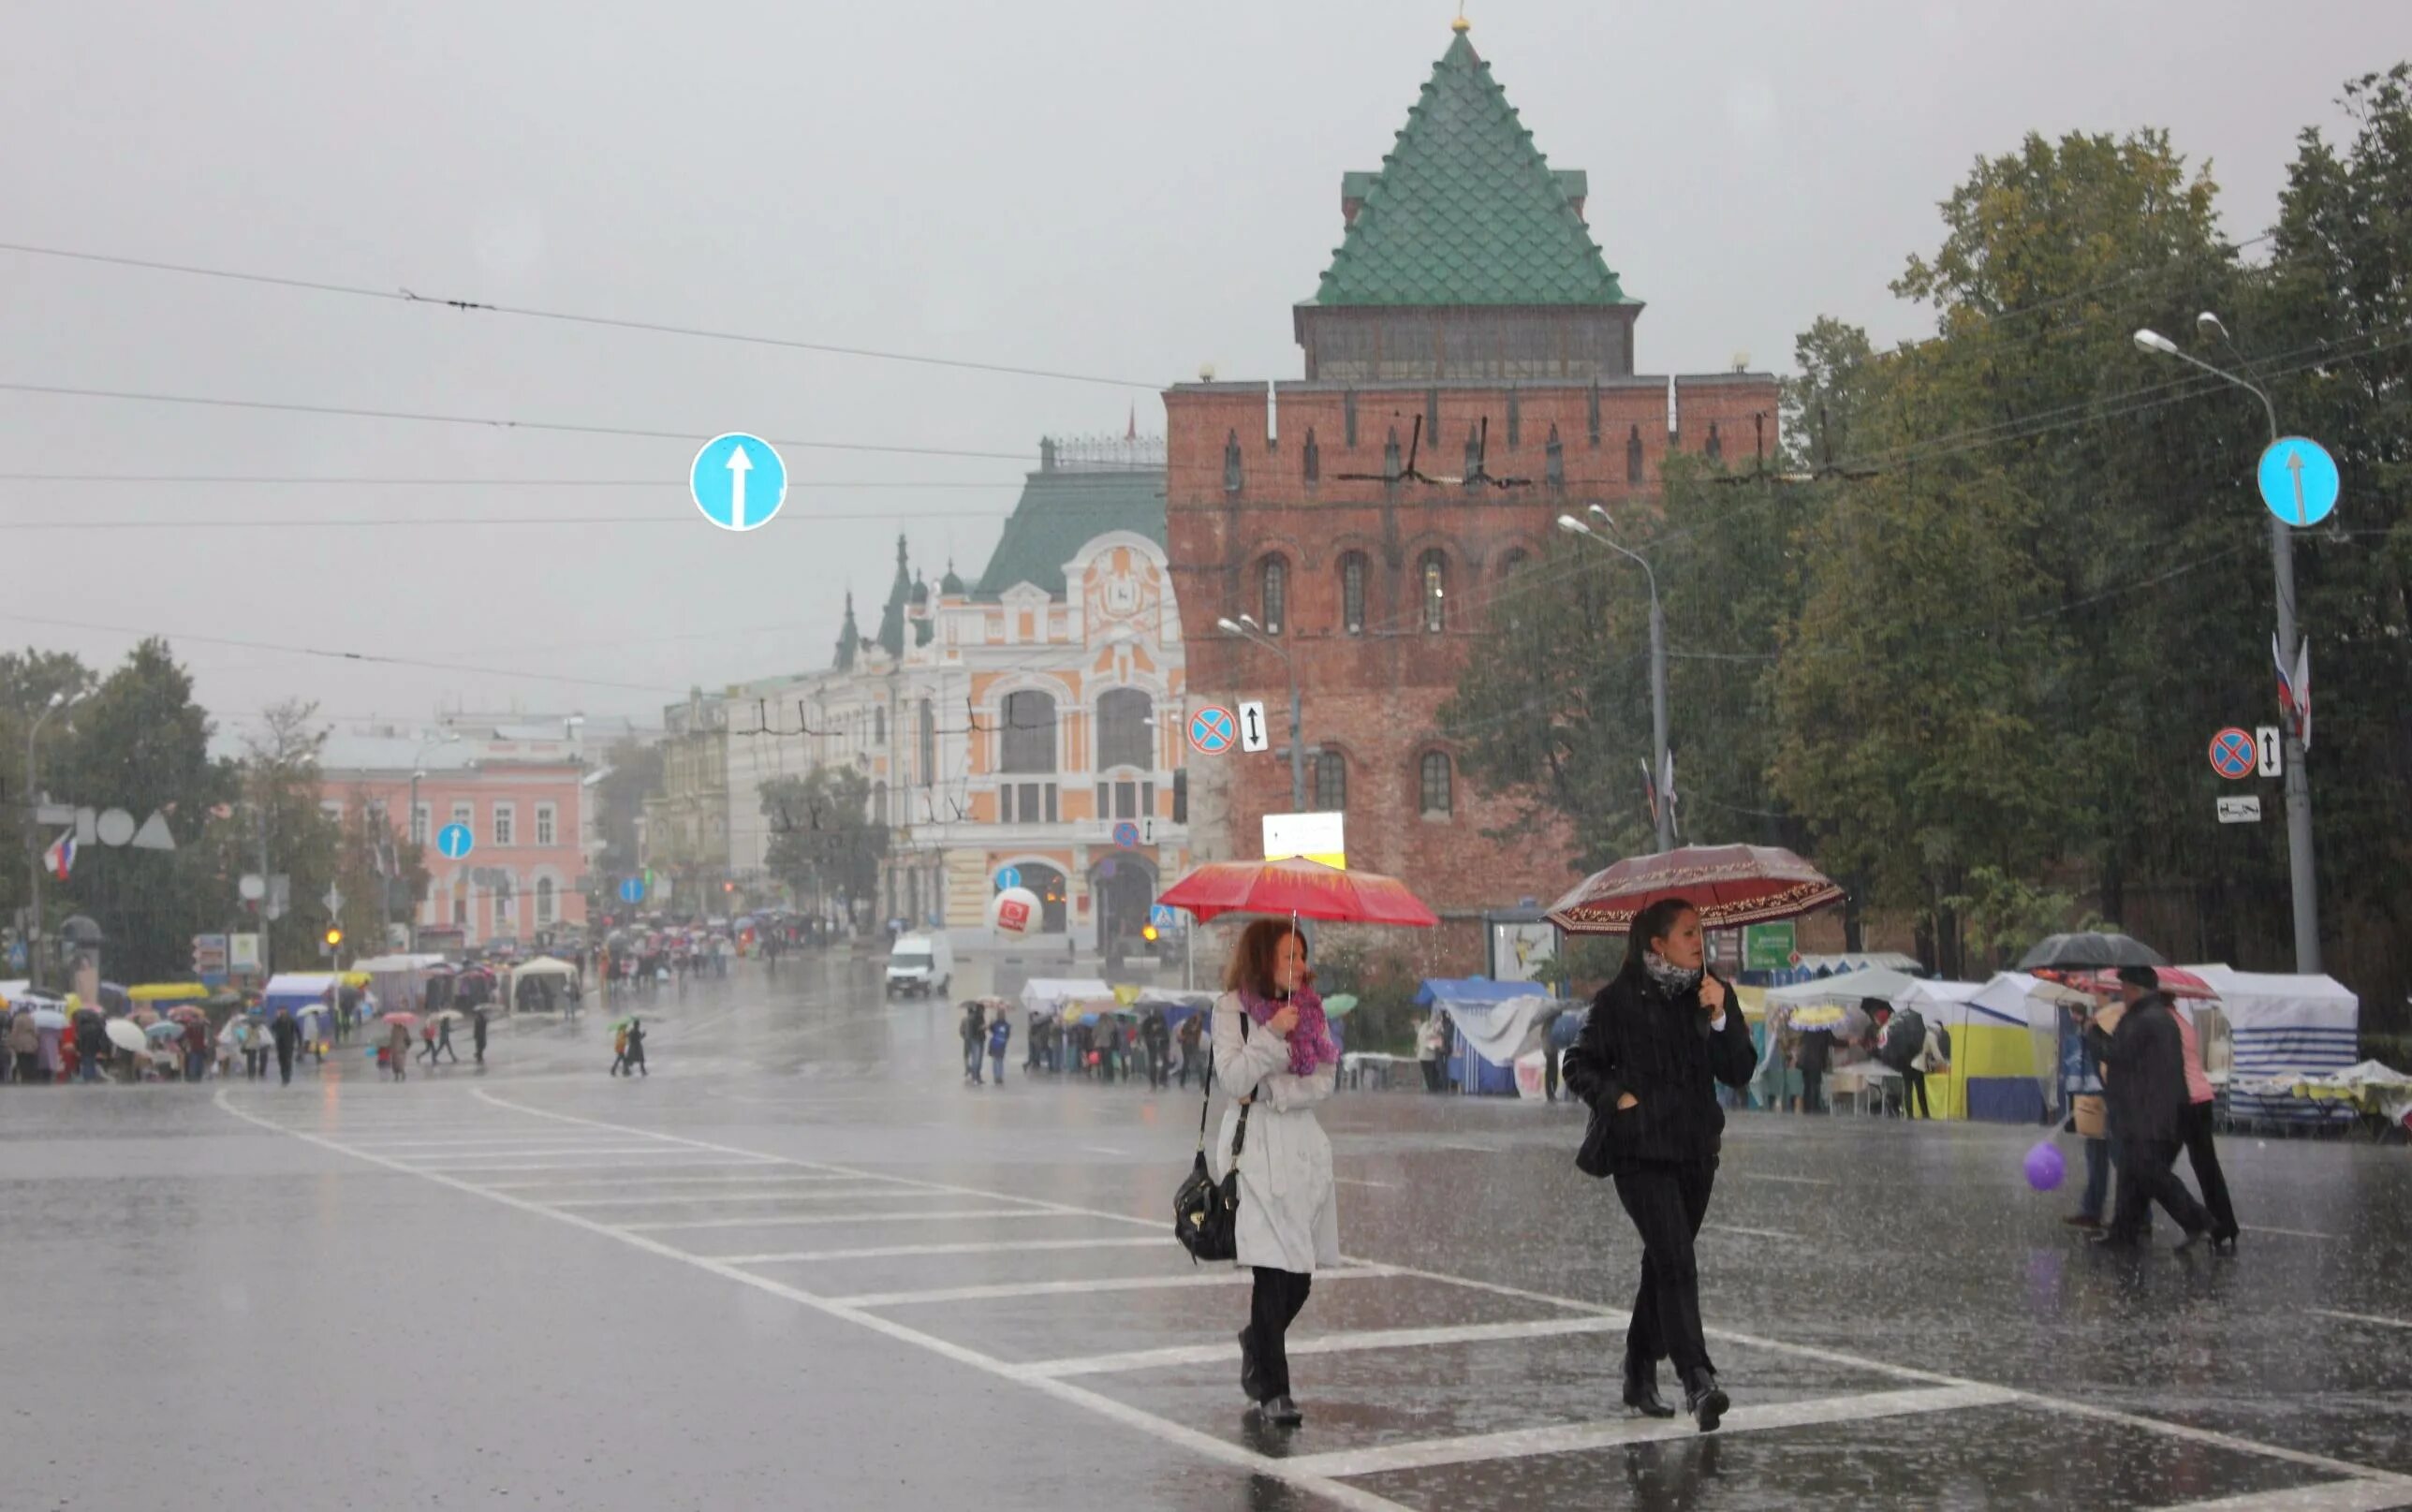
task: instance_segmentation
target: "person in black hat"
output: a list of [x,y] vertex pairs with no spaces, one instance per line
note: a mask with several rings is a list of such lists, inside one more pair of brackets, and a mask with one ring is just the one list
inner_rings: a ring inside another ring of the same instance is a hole
[[2101,1242],[2118,1248],[2139,1249],[2149,1203],[2158,1202],[2186,1233],[2177,1249],[2187,1252],[2212,1232],[2211,1216],[2173,1173],[2172,1166],[2183,1141],[2188,1099],[2181,1035],[2166,998],[2158,991],[2158,975],[2150,967],[2120,968],[2121,997],[2128,1005],[2110,1039],[2105,1084],[2122,1165],[2112,1224]]

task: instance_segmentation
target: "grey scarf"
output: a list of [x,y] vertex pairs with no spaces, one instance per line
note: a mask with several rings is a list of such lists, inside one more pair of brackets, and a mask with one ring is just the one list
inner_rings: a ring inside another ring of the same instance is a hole
[[1645,950],[1642,964],[1647,975],[1669,998],[1679,999],[1698,988],[1702,976],[1701,968],[1677,966],[1655,951]]

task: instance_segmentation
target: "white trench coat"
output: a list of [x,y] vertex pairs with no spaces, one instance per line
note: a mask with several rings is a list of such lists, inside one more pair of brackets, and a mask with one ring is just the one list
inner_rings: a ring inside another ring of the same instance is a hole
[[1335,1067],[1326,1065],[1308,1078],[1289,1073],[1287,1038],[1251,1022],[1243,1044],[1238,994],[1226,992],[1214,1005],[1212,1031],[1215,1077],[1229,1098],[1210,1167],[1218,1182],[1231,1167],[1230,1150],[1239,1121],[1238,1097],[1252,1096],[1246,1139],[1239,1160],[1240,1199],[1235,1229],[1237,1264],[1308,1273],[1341,1263],[1331,1147],[1312,1109],[1335,1091]]

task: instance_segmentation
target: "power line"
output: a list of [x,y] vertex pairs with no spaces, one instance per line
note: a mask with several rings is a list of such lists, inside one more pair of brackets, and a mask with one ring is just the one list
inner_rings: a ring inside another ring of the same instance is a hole
[[[68,386],[0,381],[0,390],[53,396],[315,415],[329,417],[478,426],[486,428],[680,441],[692,444],[713,433],[702,431],[676,431],[327,405],[248,399],[96,389]],[[1026,453],[785,438],[767,438],[772,445],[798,448],[906,455],[1028,461]]]
[[[677,488],[677,479],[647,478],[478,477],[449,477],[185,474],[131,474],[31,472],[0,472],[0,482],[48,482],[111,484],[390,487],[470,487]],[[964,490],[1022,488],[1027,482],[1022,478],[989,481],[788,479],[787,490]]]
[[408,288],[387,289],[61,248],[0,242],[0,250],[38,257],[452,310],[764,346],[919,365],[1159,392],[1164,384],[1020,365],[941,357],[774,336],[419,294]]
[[[0,532],[42,531],[209,530],[265,529],[302,530],[434,527],[511,527],[667,525],[691,527],[697,522],[684,508],[673,512],[647,515],[527,517],[466,516],[210,519],[184,518],[38,521],[0,521]],[[890,510],[802,514],[795,517],[810,523],[906,520],[963,520],[1005,522],[1011,516],[994,511],[951,510],[914,511]]]

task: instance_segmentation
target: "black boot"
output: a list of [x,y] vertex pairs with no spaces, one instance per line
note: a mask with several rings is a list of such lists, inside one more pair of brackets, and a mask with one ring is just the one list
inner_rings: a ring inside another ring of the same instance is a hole
[[1655,1362],[1640,1360],[1628,1353],[1624,1365],[1623,1401],[1625,1407],[1641,1416],[1659,1418],[1672,1418],[1675,1410],[1664,1402],[1657,1393]]
[[1253,1338],[1253,1328],[1239,1330],[1238,1338],[1242,1352],[1241,1384],[1247,1401],[1253,1403],[1262,1402],[1261,1380]]
[[1686,1409],[1695,1417],[1701,1432],[1714,1431],[1730,1403],[1727,1394],[1719,1385],[1713,1371],[1705,1368],[1695,1373],[1686,1389]]

